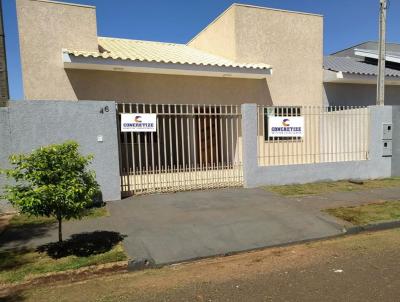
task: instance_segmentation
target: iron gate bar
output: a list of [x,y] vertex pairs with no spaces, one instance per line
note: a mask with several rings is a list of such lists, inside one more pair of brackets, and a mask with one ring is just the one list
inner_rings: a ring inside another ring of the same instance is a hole
[[[241,142],[240,136],[241,120],[240,105],[228,105],[150,104],[117,103],[118,123],[119,130],[121,189],[125,194],[141,194],[159,192],[167,192],[233,186],[241,186],[243,182]],[[157,117],[156,132],[145,133],[141,132],[120,132],[120,115],[126,113],[155,113]]]
[[[345,106],[324,107],[314,106],[282,107],[284,106],[274,107],[258,105],[258,164],[264,166],[285,165],[362,160],[368,159],[369,123],[369,110],[367,107]],[[267,132],[267,117],[270,113],[276,116],[302,116],[304,119],[304,130],[303,137],[281,137],[269,136]]]

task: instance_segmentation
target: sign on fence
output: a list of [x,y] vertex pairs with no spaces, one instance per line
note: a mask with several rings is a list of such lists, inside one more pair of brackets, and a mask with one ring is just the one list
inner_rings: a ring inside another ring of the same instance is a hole
[[304,117],[283,116],[279,117],[273,116],[268,116],[268,137],[304,137]]
[[121,132],[156,132],[157,122],[157,116],[158,115],[154,114],[134,113],[132,114],[121,114]]

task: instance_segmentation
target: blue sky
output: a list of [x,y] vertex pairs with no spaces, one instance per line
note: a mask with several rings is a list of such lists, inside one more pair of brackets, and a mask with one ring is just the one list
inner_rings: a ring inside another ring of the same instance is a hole
[[[72,0],[67,2],[72,2],[93,5],[97,6],[98,35],[104,36],[185,43],[208,24],[232,3],[237,2],[275,8],[317,13],[324,15],[324,53],[328,54],[364,41],[378,39],[378,18],[379,0],[240,0],[235,1],[227,0],[135,0]],[[15,0],[3,0],[3,9],[11,99],[22,99],[23,95],[22,88],[15,6]],[[387,39],[391,42],[400,42],[400,26],[398,22],[400,13],[400,0],[391,0],[388,13]]]

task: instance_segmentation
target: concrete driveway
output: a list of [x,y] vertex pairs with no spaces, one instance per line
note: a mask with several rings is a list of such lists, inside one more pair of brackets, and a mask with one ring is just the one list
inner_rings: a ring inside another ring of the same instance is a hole
[[227,189],[221,190],[191,192],[135,197],[109,204],[112,216],[117,219],[120,232],[128,235],[124,242],[127,252],[134,257],[153,259],[157,265],[216,255],[224,254],[301,241],[338,235],[342,232],[342,227],[331,218],[317,210],[311,212],[293,199],[289,200],[260,189]]
[[[332,236],[341,234],[342,226],[329,216],[322,213],[318,207],[310,207],[300,200],[293,198],[286,198],[258,189],[248,189],[239,188],[231,189],[203,191],[133,197],[119,201],[107,203],[111,216],[77,221],[65,222],[63,229],[65,238],[73,234],[96,231],[114,231],[126,236],[123,242],[127,252],[131,258],[152,260],[158,265],[223,254]],[[57,240],[57,227],[53,226],[21,234],[4,233],[0,241],[1,248],[28,246],[36,246]]]

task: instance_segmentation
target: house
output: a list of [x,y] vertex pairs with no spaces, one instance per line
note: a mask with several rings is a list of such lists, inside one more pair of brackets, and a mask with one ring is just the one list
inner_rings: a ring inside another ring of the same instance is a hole
[[[96,7],[42,0],[16,0],[24,92],[29,108],[24,113],[18,112],[18,123],[26,117],[46,120],[33,130],[58,139],[85,136],[80,140],[87,150],[98,149],[98,156],[119,163],[120,190],[122,195],[240,186],[291,183],[329,179],[346,179],[361,175],[390,176],[390,161],[381,158],[391,156],[391,138],[382,139],[378,130],[384,123],[387,133],[391,133],[391,108],[324,108],[323,101],[332,105],[373,104],[376,73],[376,47],[367,43],[334,54],[323,59],[323,18],[319,15],[238,4],[231,6],[185,44],[169,43],[97,36]],[[387,94],[396,93],[398,77],[397,49],[389,47],[387,75],[388,85]],[[125,125],[147,123],[152,131],[124,131]],[[72,134],[65,133],[56,126],[61,115]],[[96,128],[86,133],[87,121],[96,121]],[[95,163],[105,171],[109,160]],[[83,114],[75,119],[77,108],[81,108]],[[384,113],[375,118],[371,111]],[[107,143],[115,146],[107,151]],[[103,172],[103,184],[108,179]]]
[[[376,87],[378,66],[378,43],[369,41],[359,44],[324,57],[324,104],[332,106],[343,106],[347,105],[356,106],[376,105]],[[385,104],[390,105],[400,104],[400,44],[391,43],[387,43],[386,48],[385,94]]]
[[[244,137],[242,119],[256,121],[257,145],[258,166],[296,165],[337,161],[366,160],[368,110],[331,111],[321,107],[323,99],[323,17],[319,15],[238,4],[231,6],[185,44],[169,43],[97,36],[96,7],[41,0],[17,0],[17,9],[24,94],[25,100],[117,101],[118,156],[120,165],[121,189],[122,194],[175,191],[243,185],[243,161]],[[122,132],[123,118],[141,119],[144,114],[155,115],[153,132]],[[286,118],[299,121],[297,128],[305,128],[304,132],[297,135],[271,136],[268,129],[270,116],[284,126],[291,127]],[[339,129],[347,123],[336,117],[344,113],[357,127],[347,127],[346,133],[340,135],[327,129]],[[253,109],[251,119],[241,111],[244,103],[258,104],[243,107]],[[354,137],[359,137],[358,145],[352,143]],[[99,108],[97,115],[109,112]],[[339,146],[335,153],[332,149],[333,144]],[[97,142],[103,141],[101,135]]]
[[97,36],[96,7],[41,0],[17,0],[17,10],[24,92],[24,99],[31,100],[112,100],[117,102],[157,104],[235,104],[250,103],[293,106],[304,105],[320,105],[322,100],[323,18],[319,15],[238,4],[234,4],[185,44],[167,43],[152,41],[143,41]]

